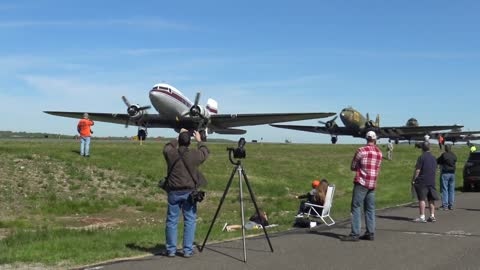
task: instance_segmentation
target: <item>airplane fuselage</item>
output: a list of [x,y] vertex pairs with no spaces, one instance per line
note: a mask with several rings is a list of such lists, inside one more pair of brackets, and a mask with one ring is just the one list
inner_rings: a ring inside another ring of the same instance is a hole
[[352,108],[345,108],[341,111],[340,116],[340,118],[345,127],[352,130],[357,131],[359,131],[365,127],[366,119],[361,113]]
[[187,113],[193,104],[190,100],[174,87],[170,85],[161,83],[162,84],[156,84],[149,93],[149,97],[152,105],[159,114],[172,118],[179,117]]

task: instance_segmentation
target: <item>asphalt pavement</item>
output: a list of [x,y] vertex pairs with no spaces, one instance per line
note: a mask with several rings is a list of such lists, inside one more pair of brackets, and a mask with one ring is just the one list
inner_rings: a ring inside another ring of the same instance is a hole
[[[330,227],[323,225],[310,229],[298,229],[269,235],[274,251],[272,253],[264,235],[246,239],[247,263],[243,263],[243,247],[241,239],[227,242],[208,244],[202,253],[197,251],[192,258],[179,257],[171,258],[159,255],[130,260],[126,260],[84,268],[85,269],[120,270],[179,269],[226,269],[230,270],[245,269],[351,269],[359,270],[384,269],[433,269],[437,270],[468,269],[480,269],[480,193],[457,193],[455,209],[450,211],[436,211],[437,223],[415,223],[411,220],[418,216],[418,208],[414,205],[401,206],[377,211],[377,229],[374,241],[342,242],[339,237],[350,233],[350,221],[340,222]],[[331,214],[335,219],[335,206]],[[200,243],[204,239],[197,239]]]

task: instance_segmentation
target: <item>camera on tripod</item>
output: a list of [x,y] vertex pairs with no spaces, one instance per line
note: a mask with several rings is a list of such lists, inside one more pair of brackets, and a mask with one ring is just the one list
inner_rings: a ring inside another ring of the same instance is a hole
[[233,152],[233,158],[238,159],[242,159],[246,158],[246,152],[245,147],[246,141],[243,137],[239,139],[237,148],[229,147],[227,149],[229,152],[230,158],[232,154]]

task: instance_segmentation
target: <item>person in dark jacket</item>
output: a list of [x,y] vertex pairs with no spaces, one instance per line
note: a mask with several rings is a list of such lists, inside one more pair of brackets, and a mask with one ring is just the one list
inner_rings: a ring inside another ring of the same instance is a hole
[[453,210],[454,199],[455,189],[455,173],[457,157],[451,150],[451,145],[445,145],[445,152],[437,159],[437,163],[440,167],[441,171],[440,179],[440,183],[442,196],[442,207],[439,209],[446,210],[448,209]]
[[189,149],[190,143],[190,136],[188,130],[182,129],[179,134],[177,140],[172,140],[164,146],[163,153],[169,170],[168,177],[166,181],[166,190],[168,193],[168,206],[166,222],[166,252],[168,257],[175,257],[177,244],[177,230],[178,220],[181,212],[183,213],[184,221],[183,246],[183,256],[187,258],[193,256],[193,244],[195,236],[197,207],[196,203],[192,198],[191,193],[201,186],[206,184],[206,180],[198,169],[198,166],[204,162],[208,157],[209,151],[207,147],[201,140],[200,132],[194,131],[193,135],[198,144],[197,149]]

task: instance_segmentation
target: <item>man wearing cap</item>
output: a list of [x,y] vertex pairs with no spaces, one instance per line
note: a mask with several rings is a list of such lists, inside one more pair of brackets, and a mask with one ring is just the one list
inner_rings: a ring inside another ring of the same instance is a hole
[[92,122],[89,118],[88,112],[83,114],[83,118],[79,121],[77,126],[77,130],[80,135],[80,140],[81,144],[80,149],[80,155],[82,156],[89,157],[90,145],[91,134],[92,134],[91,128],[94,124],[93,120]]
[[[351,170],[356,172],[354,179],[354,184],[351,207],[351,231],[350,235],[343,237],[342,240],[347,241],[370,240],[374,240],[375,228],[375,190],[378,176],[382,159],[382,153],[376,144],[377,137],[374,131],[370,131],[366,133],[367,145],[359,148],[354,155],[351,165]],[[366,227],[366,231],[364,235],[360,236],[361,222],[361,216],[362,204],[364,208]]]

